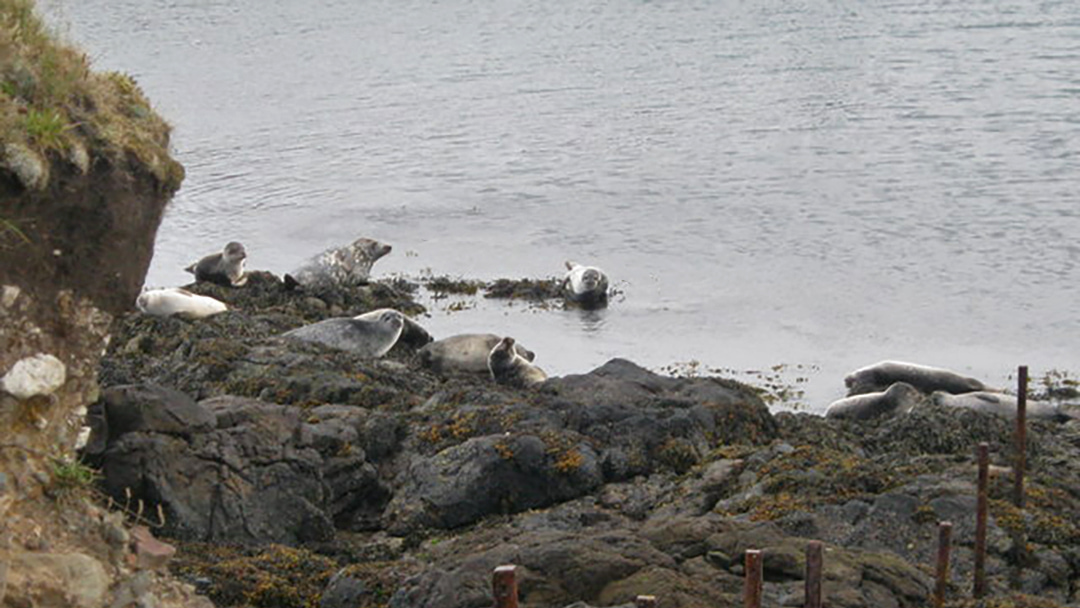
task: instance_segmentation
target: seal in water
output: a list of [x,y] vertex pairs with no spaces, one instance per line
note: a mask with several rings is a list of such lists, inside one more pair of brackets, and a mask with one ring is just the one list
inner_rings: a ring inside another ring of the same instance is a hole
[[286,332],[283,337],[302,341],[318,343],[337,349],[353,352],[365,358],[377,358],[382,356],[392,348],[402,334],[405,316],[394,309],[381,309],[353,317],[330,318]]
[[583,307],[601,307],[606,305],[608,297],[608,278],[601,269],[591,266],[583,266],[570,261],[565,262],[568,271],[563,279],[562,288],[565,298],[569,301]]
[[848,388],[848,396],[883,391],[895,382],[906,382],[925,394],[940,390],[953,394],[987,390],[986,386],[978,380],[944,369],[909,363],[893,361],[883,361],[876,364],[861,368],[852,372],[845,377],[845,384]]
[[[500,337],[494,334],[487,333],[483,334],[460,334],[441,339],[425,346],[418,351],[421,363],[439,373],[455,371],[489,374],[488,358],[492,350],[500,341]],[[513,347],[515,352],[530,362],[535,359],[534,353],[515,342]]]
[[225,286],[243,286],[247,281],[244,268],[246,257],[246,252],[242,244],[234,241],[227,244],[222,252],[207,255],[184,270],[195,275],[196,281],[206,281]]
[[913,386],[905,382],[896,382],[883,392],[877,392],[865,393],[840,399],[829,405],[825,414],[826,418],[836,418],[854,420],[867,420],[883,416],[907,413],[925,397]]
[[369,238],[362,237],[348,245],[329,249],[311,258],[299,268],[284,277],[286,289],[294,289],[297,285],[307,287],[352,286],[365,284],[369,281],[371,267],[379,259],[391,252],[391,246]]
[[149,315],[165,317],[174,315],[194,319],[206,317],[226,311],[227,307],[223,302],[207,296],[197,295],[181,288],[163,288],[147,290],[138,296],[136,303],[138,310]]
[[504,337],[493,348],[489,354],[487,360],[489,372],[496,383],[522,388],[540,383],[547,379],[546,373],[514,350],[515,340],[511,337]]
[[[943,391],[936,391],[930,397],[935,404],[948,407],[965,408],[981,412],[997,414],[1012,418],[1016,418],[1017,406],[1017,397],[1001,393],[978,391],[960,394],[953,394]],[[1044,401],[1027,400],[1025,410],[1027,417],[1062,422],[1069,420],[1073,417],[1062,412],[1055,404]]]

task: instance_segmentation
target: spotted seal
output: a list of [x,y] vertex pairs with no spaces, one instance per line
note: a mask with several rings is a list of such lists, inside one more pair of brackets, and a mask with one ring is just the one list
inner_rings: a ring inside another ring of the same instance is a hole
[[329,249],[311,258],[297,269],[284,277],[286,287],[293,290],[296,286],[313,287],[344,286],[364,285],[368,282],[372,265],[378,260],[391,252],[391,246],[369,238],[361,237],[348,245]]
[[[1014,396],[996,392],[977,391],[959,394],[953,394],[943,391],[935,391],[930,397],[935,404],[947,407],[964,408],[981,412],[997,414],[1011,418],[1016,418],[1018,399]],[[1063,421],[1071,419],[1070,415],[1064,413],[1053,403],[1042,401],[1028,400],[1025,407],[1026,417],[1046,420]]]
[[[500,336],[488,333],[470,333],[455,335],[435,341],[421,348],[418,353],[422,364],[440,373],[455,371],[489,374],[488,358],[492,350],[500,341]],[[515,342],[513,346],[515,352],[531,363],[535,358],[534,353]]]
[[961,375],[946,369],[895,361],[883,361],[857,370],[847,375],[844,380],[847,387],[849,396],[882,391],[896,382],[906,382],[925,394],[940,390],[953,394],[987,390],[986,386],[979,380]]
[[245,249],[241,243],[233,241],[228,243],[221,252],[216,253],[205,256],[195,263],[189,266],[184,270],[195,275],[196,281],[206,281],[225,286],[242,286],[248,281],[245,272],[245,263],[247,255]]
[[386,354],[398,340],[402,333],[405,323],[404,314],[392,309],[381,309],[352,317],[330,318],[286,332],[281,336],[291,339],[322,344],[330,347],[355,353],[366,358],[377,358]]
[[608,279],[604,272],[597,267],[581,265],[568,260],[565,264],[568,271],[564,277],[562,284],[562,290],[566,300],[583,307],[601,307],[606,305],[608,297]]
[[489,354],[487,360],[489,372],[496,383],[522,388],[540,383],[547,379],[546,373],[514,350],[515,340],[511,337],[503,337],[493,348]]
[[884,391],[865,393],[840,399],[829,405],[824,416],[828,418],[834,418],[854,420],[866,420],[883,416],[907,413],[924,398],[923,394],[913,386],[905,382],[896,382]]
[[175,315],[192,319],[203,318],[226,311],[227,307],[225,303],[207,296],[197,295],[181,288],[162,288],[143,291],[136,300],[136,307],[145,314],[163,317]]

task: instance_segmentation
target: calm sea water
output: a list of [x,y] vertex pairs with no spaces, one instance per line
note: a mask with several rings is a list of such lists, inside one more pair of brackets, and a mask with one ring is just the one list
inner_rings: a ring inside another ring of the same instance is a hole
[[148,285],[183,284],[183,266],[235,239],[247,245],[250,267],[282,273],[326,247],[370,235],[395,246],[374,273],[489,278],[558,276],[566,259],[602,266],[623,294],[597,315],[457,298],[433,302],[425,323],[437,337],[474,330],[512,335],[538,353],[537,363],[554,375],[584,372],[618,355],[657,370],[675,363],[683,372],[757,370],[804,391],[802,406],[818,411],[843,393],[842,377],[850,369],[886,358],[950,367],[1005,386],[1017,364],[1030,364],[1034,376],[1052,368],[1080,370],[1076,347],[1080,328],[1080,3],[1071,1],[723,0],[38,0],[49,21],[89,53],[97,68],[130,72],[175,128],[174,149],[188,174],[161,227]]

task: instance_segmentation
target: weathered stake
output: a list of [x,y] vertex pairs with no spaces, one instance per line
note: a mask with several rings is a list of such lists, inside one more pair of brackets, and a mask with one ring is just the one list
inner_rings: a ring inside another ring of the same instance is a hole
[[939,522],[939,537],[936,570],[936,585],[933,600],[933,606],[936,608],[943,608],[948,580],[951,543],[952,522]]
[[655,596],[638,595],[635,599],[635,608],[656,608],[657,602]]
[[761,608],[763,568],[762,551],[758,550],[746,550],[745,555],[745,571],[744,604],[745,608]]
[[823,543],[819,541],[810,541],[807,546],[806,553],[805,596],[804,608],[822,608],[822,582],[823,560]]
[[493,584],[494,608],[518,608],[518,592],[516,578],[516,566],[512,565],[504,565],[495,568],[493,576]]
[[978,478],[976,523],[975,532],[974,579],[973,594],[976,599],[984,597],[986,593],[986,563],[987,541],[988,493],[988,487],[989,445],[984,442],[977,445]]
[[1018,373],[1018,382],[1015,445],[1016,451],[1014,473],[1014,503],[1017,508],[1023,509],[1025,505],[1024,479],[1026,464],[1026,408],[1028,377],[1028,366],[1019,366]]

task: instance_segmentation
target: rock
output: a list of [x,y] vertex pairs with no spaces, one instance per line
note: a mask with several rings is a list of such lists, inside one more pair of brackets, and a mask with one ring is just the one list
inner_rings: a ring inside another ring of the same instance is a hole
[[105,568],[98,560],[81,553],[41,553],[28,552],[15,554],[11,557],[7,575],[5,605],[41,608],[100,608],[108,591],[110,580]]
[[28,147],[18,143],[8,143],[3,146],[3,166],[13,173],[27,190],[43,190],[49,181],[49,168],[44,159]]
[[131,544],[135,568],[147,570],[163,570],[176,552],[176,548],[155,538],[146,526],[138,525],[131,529]]
[[66,379],[66,367],[62,361],[50,354],[39,354],[34,356],[24,358],[16,362],[0,381],[0,388],[19,399],[25,400],[38,395],[50,395],[63,385]]

